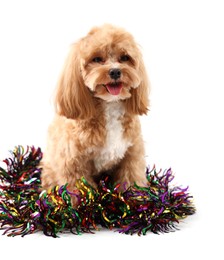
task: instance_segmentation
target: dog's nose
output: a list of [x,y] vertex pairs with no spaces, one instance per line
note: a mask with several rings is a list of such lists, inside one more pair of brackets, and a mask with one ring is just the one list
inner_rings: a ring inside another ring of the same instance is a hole
[[111,69],[109,70],[109,74],[111,78],[111,79],[118,80],[116,79],[120,78],[121,74],[121,70],[116,68],[117,69]]

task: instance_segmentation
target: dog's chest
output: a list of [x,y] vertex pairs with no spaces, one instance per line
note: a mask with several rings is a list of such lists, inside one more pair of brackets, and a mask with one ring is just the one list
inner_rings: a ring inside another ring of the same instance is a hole
[[106,129],[106,138],[103,147],[100,147],[96,157],[94,161],[95,166],[98,171],[107,170],[107,167],[111,167],[124,157],[126,151],[131,144],[131,142],[124,137],[124,129],[122,121],[124,114],[124,110],[123,105],[115,102],[113,103],[108,103],[105,109]]

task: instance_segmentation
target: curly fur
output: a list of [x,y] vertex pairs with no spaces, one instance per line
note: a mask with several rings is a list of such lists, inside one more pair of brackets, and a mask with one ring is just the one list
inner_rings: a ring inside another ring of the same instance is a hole
[[[135,182],[143,186],[146,181],[145,172],[146,167],[143,142],[139,118],[138,116],[147,113],[149,104],[148,96],[149,92],[149,86],[141,53],[132,36],[124,30],[110,25],[104,25],[100,27],[96,27],[91,30],[88,35],[72,45],[56,89],[55,103],[56,115],[49,128],[48,143],[43,159],[42,187],[46,189],[56,185],[69,184],[69,188],[72,190],[77,179],[83,176],[93,185],[97,185],[98,178],[105,172],[110,172],[115,182],[125,182],[129,185]],[[109,71],[114,68],[119,69],[121,73],[119,79],[112,79]],[[114,93],[110,88],[111,84],[115,88],[119,85],[119,89]]]

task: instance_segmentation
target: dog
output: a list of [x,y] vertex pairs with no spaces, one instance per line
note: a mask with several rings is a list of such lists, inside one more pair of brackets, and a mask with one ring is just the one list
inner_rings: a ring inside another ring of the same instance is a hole
[[49,127],[47,144],[42,163],[43,170],[41,179],[43,190],[68,183],[68,189],[72,191],[75,186],[76,180],[83,176],[93,187],[97,187],[99,179],[105,172],[110,174],[114,183],[125,183],[130,186],[135,183],[143,186],[147,183],[144,144],[142,136],[139,115],[147,114],[149,107],[149,83],[141,52],[132,35],[121,28],[106,24],[100,27],[94,27],[87,35],[72,45],[59,80],[55,95],[55,106],[56,114],[52,123]]

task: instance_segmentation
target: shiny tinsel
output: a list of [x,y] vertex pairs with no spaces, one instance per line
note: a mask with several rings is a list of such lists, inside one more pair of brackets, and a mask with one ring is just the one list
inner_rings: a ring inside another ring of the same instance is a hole
[[[144,235],[149,231],[154,233],[167,232],[176,229],[178,221],[194,213],[195,209],[192,203],[192,198],[187,191],[187,188],[173,187],[170,184],[174,177],[170,169],[158,173],[155,168],[146,170],[148,182],[147,187],[142,187],[135,185],[129,187],[123,192],[119,192],[119,186],[122,184],[113,184],[110,179],[110,175],[102,177],[96,190],[83,178],[77,180],[74,192],[69,192],[66,184],[60,187],[56,186],[52,190],[40,192],[41,182],[40,180],[41,172],[39,165],[42,155],[41,148],[27,147],[26,150],[21,146],[17,146],[11,154],[11,157],[4,160],[6,168],[0,168],[0,226],[8,236],[23,235],[32,233],[38,230],[42,230],[44,234],[48,236],[57,237],[58,233],[68,231],[75,234],[80,234],[84,232],[92,232],[102,227],[119,231],[119,233]],[[78,202],[78,206],[74,208],[71,202],[72,196],[75,196]]]

